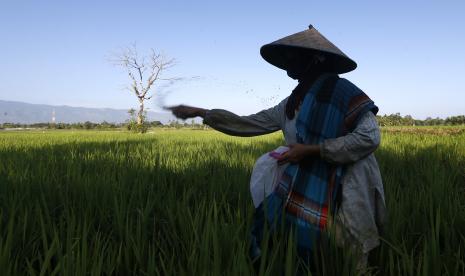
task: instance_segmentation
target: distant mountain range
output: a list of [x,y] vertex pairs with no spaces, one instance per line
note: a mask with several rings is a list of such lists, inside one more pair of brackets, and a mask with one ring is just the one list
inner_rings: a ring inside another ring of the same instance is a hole
[[[14,123],[27,124],[52,122],[52,117],[55,113],[55,122],[60,123],[73,123],[91,121],[89,122],[100,123],[104,121],[111,123],[122,123],[129,119],[128,110],[105,108],[88,108],[82,107],[60,106],[37,104],[32,104],[20,102],[0,100],[0,123]],[[153,112],[147,112],[147,119],[150,121],[159,121],[165,124],[172,120],[177,120],[171,113]]]

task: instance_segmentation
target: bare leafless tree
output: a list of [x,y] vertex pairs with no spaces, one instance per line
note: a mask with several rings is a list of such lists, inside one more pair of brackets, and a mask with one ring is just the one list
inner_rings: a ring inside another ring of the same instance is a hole
[[164,77],[164,73],[175,65],[175,60],[171,58],[168,58],[162,54],[157,52],[152,48],[149,53],[144,55],[140,55],[135,44],[128,47],[124,48],[119,52],[112,55],[110,61],[114,64],[123,67],[127,73],[130,79],[130,85],[126,88],[130,91],[137,97],[139,105],[139,109],[137,113],[137,124],[140,125],[144,124],[145,102],[154,96],[156,86],[162,82],[169,82],[170,84],[181,78],[168,78]]

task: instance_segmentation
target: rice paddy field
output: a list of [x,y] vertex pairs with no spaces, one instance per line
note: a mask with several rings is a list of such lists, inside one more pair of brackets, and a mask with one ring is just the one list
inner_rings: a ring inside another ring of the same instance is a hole
[[[48,131],[0,132],[0,275],[297,275],[356,275],[354,260],[334,246],[321,247],[321,253],[310,270],[296,256],[292,235],[270,235],[274,245],[264,255],[259,263],[254,265],[248,257],[248,236],[254,209],[249,194],[249,179],[254,162],[262,154],[284,143],[280,133],[252,138],[231,137],[212,131],[176,130],[157,130],[153,133],[141,135],[115,131]],[[376,154],[381,169],[389,214],[389,221],[382,237],[382,245],[370,255],[368,274],[379,275],[465,275],[465,128],[418,128],[383,129],[382,143]]]

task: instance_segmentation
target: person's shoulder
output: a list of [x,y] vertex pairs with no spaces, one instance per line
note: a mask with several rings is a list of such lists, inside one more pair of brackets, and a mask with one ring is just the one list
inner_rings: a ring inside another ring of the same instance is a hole
[[279,110],[284,110],[286,106],[288,98],[287,96],[286,98],[282,100],[277,104],[270,108],[271,109],[278,111]]
[[344,89],[359,89],[356,85],[349,80],[345,78],[339,78],[338,83],[337,81],[337,86]]
[[289,96],[288,96],[282,100],[281,101],[279,104],[278,102],[278,106],[286,106]]
[[286,105],[289,97],[287,97],[282,100],[276,105],[275,106],[270,108],[272,111],[276,119],[280,121],[281,122],[285,119],[285,115]]

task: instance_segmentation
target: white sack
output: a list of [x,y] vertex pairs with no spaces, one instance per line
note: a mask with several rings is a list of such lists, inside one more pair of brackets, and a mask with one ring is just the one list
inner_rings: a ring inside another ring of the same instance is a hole
[[250,190],[252,198],[255,208],[256,208],[262,203],[265,198],[273,192],[279,181],[282,175],[288,164],[278,166],[277,159],[269,155],[274,152],[275,153],[282,154],[290,149],[287,147],[281,146],[276,149],[261,156],[256,162],[253,169],[250,182]]

